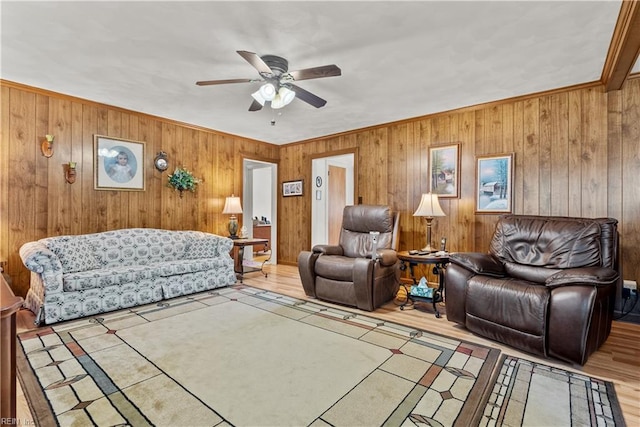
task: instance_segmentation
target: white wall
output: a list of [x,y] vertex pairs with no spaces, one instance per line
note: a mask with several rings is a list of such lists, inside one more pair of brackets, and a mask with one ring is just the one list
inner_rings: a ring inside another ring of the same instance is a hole
[[[329,165],[342,167],[346,169],[345,194],[346,205],[353,205],[355,197],[354,194],[354,158],[353,154],[342,155],[330,157],[313,159],[312,164],[312,181],[311,185],[312,191],[312,230],[311,247],[320,244],[326,244],[328,241],[328,208],[327,197],[328,169]],[[316,176],[322,177],[322,183],[321,187],[316,187]],[[320,193],[320,200],[316,197],[318,190]]]
[[[273,222],[272,213],[271,168],[265,167],[266,168],[254,169],[253,172],[253,189],[259,189],[259,191],[253,191],[253,208],[252,217],[258,217],[260,220],[264,215],[272,224]],[[250,224],[250,218],[247,218],[245,223]]]

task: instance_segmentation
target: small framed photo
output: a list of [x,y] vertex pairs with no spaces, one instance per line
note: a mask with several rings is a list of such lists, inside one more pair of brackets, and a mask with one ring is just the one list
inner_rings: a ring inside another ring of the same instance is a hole
[[460,144],[454,144],[452,145],[429,147],[429,189],[432,194],[436,194],[441,198],[456,198],[460,197]]
[[503,155],[483,156],[477,157],[476,176],[476,213],[508,213],[512,212],[512,172],[513,154],[505,154]]
[[95,169],[94,190],[145,191],[144,159],[145,143],[143,142],[98,135],[94,135],[94,149]]
[[297,180],[295,181],[290,181],[284,182],[282,187],[283,197],[296,196],[303,196],[303,180]]

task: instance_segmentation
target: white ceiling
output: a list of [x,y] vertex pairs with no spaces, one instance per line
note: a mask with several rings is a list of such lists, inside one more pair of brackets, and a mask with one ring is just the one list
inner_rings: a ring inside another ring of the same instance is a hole
[[[1,52],[0,75],[3,79],[275,144],[283,144],[486,102],[599,80],[620,8],[620,1],[495,1],[441,1],[295,2],[291,1],[101,2],[15,2],[3,0],[0,4],[1,24]],[[335,63],[342,69],[342,76],[297,82],[301,87],[329,101],[319,110],[299,100],[280,110],[247,111],[258,82],[199,87],[194,82],[202,80],[258,77],[257,71],[235,52],[241,50],[287,57],[290,71]]]

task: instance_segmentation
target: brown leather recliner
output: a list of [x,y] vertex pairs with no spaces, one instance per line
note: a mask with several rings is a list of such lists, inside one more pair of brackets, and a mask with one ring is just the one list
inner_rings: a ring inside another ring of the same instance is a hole
[[[400,274],[397,253],[397,235],[399,214],[394,215],[388,206],[362,205],[344,207],[342,226],[338,245],[315,245],[311,251],[302,251],[298,257],[298,266],[303,287],[307,296],[332,302],[356,307],[363,310],[371,311],[393,298],[398,290]],[[374,245],[372,232],[378,232],[375,258],[372,256]]]
[[581,218],[513,215],[504,215],[499,218],[490,246],[489,253],[455,253],[450,255],[450,263],[445,272],[446,313],[448,320],[461,324],[474,333],[543,357],[551,357],[583,365],[591,354],[606,341],[611,328],[617,284],[620,279],[617,258],[618,239],[617,220],[609,218],[589,219]]

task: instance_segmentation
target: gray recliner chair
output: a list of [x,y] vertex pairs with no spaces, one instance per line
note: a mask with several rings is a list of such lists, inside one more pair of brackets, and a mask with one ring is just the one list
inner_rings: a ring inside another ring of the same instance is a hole
[[342,227],[338,245],[317,245],[310,251],[302,251],[298,257],[298,266],[303,287],[307,296],[332,302],[356,307],[363,310],[372,311],[394,297],[398,290],[400,277],[399,264],[396,252],[397,248],[399,213],[394,215],[388,206],[362,205],[344,207]]

